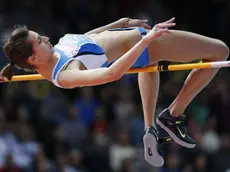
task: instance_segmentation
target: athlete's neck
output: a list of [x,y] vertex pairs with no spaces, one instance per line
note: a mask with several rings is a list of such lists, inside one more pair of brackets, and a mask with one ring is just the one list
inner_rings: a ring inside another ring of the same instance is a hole
[[42,64],[36,67],[36,71],[40,74],[44,76],[46,79],[51,80],[52,78],[52,76],[53,70],[55,66],[59,59],[59,57],[55,52],[53,56],[51,59],[51,60],[44,64]]

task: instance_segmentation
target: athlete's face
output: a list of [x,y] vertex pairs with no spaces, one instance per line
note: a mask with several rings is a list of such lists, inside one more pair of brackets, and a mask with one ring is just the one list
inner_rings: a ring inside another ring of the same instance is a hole
[[53,46],[50,44],[49,39],[48,37],[42,36],[41,36],[37,33],[33,31],[29,31],[29,38],[28,36],[29,41],[31,41],[33,45],[33,55],[29,57],[29,62],[35,65],[44,64],[51,60],[53,56],[54,52]]

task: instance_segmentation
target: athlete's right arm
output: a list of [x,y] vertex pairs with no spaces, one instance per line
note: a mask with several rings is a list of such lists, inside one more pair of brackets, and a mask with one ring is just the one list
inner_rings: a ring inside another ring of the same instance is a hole
[[127,18],[123,18],[119,19],[119,20],[104,26],[97,28],[86,33],[85,34],[85,35],[96,34],[97,34],[110,29],[126,27],[142,27],[146,29],[151,29],[151,28],[146,22],[148,21],[146,20],[133,19]]
[[107,68],[102,68],[90,70],[75,70],[77,69],[63,71],[61,72],[60,73],[58,77],[58,81],[61,86],[65,88],[72,88],[80,86],[91,86],[103,84],[110,82],[115,81],[119,79],[130,69],[132,65],[137,59],[149,43],[164,33],[170,33],[167,28],[170,27],[175,26],[175,22],[173,24],[174,18],[166,22],[155,25],[155,27],[143,38],[133,47],[126,53],[109,67]]
[[114,81],[119,80],[124,74],[132,65],[147,45],[147,42],[143,40],[140,40],[134,47],[115,62],[110,66],[107,68],[101,68],[89,70],[78,70],[80,69],[65,70],[59,73],[58,78],[58,82],[62,87],[67,88],[72,88],[80,86],[90,86],[99,85],[107,83]]

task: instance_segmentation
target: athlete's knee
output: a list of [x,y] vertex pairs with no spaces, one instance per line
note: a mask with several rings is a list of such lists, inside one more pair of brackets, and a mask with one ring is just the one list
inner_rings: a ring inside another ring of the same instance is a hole
[[217,48],[217,57],[216,55],[215,60],[226,60],[228,58],[229,54],[229,49],[227,45],[222,41],[221,40],[217,40],[217,46],[216,44]]

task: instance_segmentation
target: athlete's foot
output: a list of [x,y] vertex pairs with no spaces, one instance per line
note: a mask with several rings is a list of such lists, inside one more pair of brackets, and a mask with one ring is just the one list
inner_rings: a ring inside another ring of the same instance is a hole
[[152,126],[150,126],[146,128],[144,138],[143,136],[144,148],[144,152],[145,160],[151,165],[156,167],[160,167],[164,165],[164,160],[163,158],[159,153],[157,149],[157,139],[158,141],[157,133],[154,127]]
[[162,129],[166,131],[175,142],[180,145],[189,148],[194,148],[196,145],[195,141],[187,134],[187,129],[185,125],[185,121],[186,119],[184,115],[183,115],[180,117],[174,117],[170,116],[170,113],[168,109],[165,109],[164,111],[160,113],[156,120],[157,126],[157,128],[161,127]]
[[162,144],[166,144],[172,142],[170,141],[174,141],[173,140],[167,132],[158,125],[156,123],[156,127],[158,139],[158,143]]

